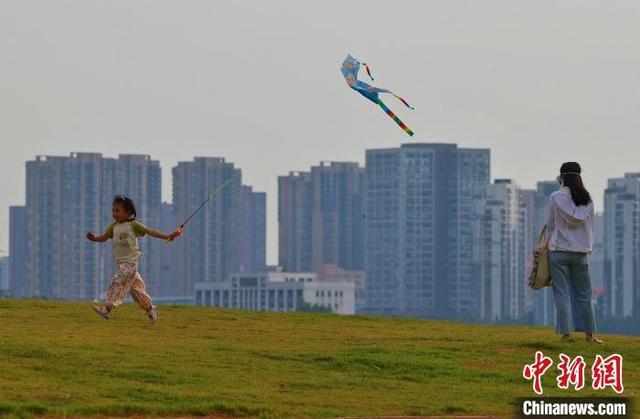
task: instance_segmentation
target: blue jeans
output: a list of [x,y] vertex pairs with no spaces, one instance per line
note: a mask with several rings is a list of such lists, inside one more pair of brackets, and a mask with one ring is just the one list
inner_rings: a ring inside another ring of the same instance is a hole
[[[587,254],[583,253],[560,251],[549,251],[550,274],[556,311],[556,333],[568,334],[574,331],[581,331],[591,335],[595,332],[595,321],[592,300],[592,293]],[[571,318],[573,322],[573,329],[571,325]]]

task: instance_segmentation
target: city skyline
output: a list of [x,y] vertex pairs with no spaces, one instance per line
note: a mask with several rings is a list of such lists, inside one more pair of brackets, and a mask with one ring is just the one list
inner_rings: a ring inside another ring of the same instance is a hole
[[[278,175],[309,167],[321,160],[364,162],[364,148],[396,147],[409,138],[376,107],[361,100],[348,89],[338,68],[347,52],[371,65],[374,76],[385,86],[403,95],[416,109],[392,108],[415,132],[415,142],[456,142],[462,147],[487,147],[493,149],[494,178],[512,178],[524,188],[534,188],[538,179],[553,179],[562,161],[575,160],[583,164],[587,186],[595,192],[596,209],[602,209],[607,178],[636,170],[636,156],[640,154],[637,77],[640,72],[640,53],[634,45],[639,33],[640,4],[630,1],[603,4],[597,1],[516,3],[505,1],[402,2],[402,16],[389,16],[388,5],[374,2],[317,2],[280,1],[251,5],[235,2],[187,2],[178,7],[171,1],[158,0],[150,10],[145,2],[40,2],[35,13],[31,2],[3,2],[0,6],[0,52],[8,65],[0,67],[0,139],[4,151],[0,161],[0,235],[0,249],[8,250],[8,205],[24,205],[22,162],[38,154],[65,155],[73,151],[100,152],[108,155],[148,153],[165,168],[198,155],[227,158],[243,168],[247,183],[275,197]],[[268,200],[268,263],[277,261],[277,202]],[[371,31],[362,11],[385,23],[383,31]],[[170,201],[169,172],[163,171],[163,201]]]
[[[244,184],[242,169],[226,159],[195,157],[172,168],[174,204],[160,203],[160,164],[148,155],[118,155],[117,159],[97,153],[72,153],[68,156],[38,156],[24,163],[27,171],[27,206],[11,206],[12,246],[8,262],[16,270],[9,276],[10,295],[77,299],[100,298],[111,263],[108,247],[98,247],[84,240],[84,230],[98,231],[110,220],[110,198],[117,192],[134,197],[143,222],[170,232],[214,186],[231,180],[230,186],[185,229],[185,237],[170,247],[146,240],[141,245],[147,256],[142,266],[151,291],[168,301],[193,301],[195,283],[215,284],[200,289],[224,291],[231,275],[252,275],[267,272],[313,272],[321,282],[351,282],[359,312],[497,322],[522,321],[549,325],[553,315],[549,289],[533,293],[526,286],[535,240],[544,222],[550,194],[561,186],[553,180],[538,181],[535,189],[522,188],[512,179],[491,179],[491,149],[462,148],[452,143],[406,143],[400,147],[365,150],[367,158],[364,168],[353,162],[321,162],[304,172],[293,172],[279,177],[278,216],[283,254],[279,268],[265,266],[266,194]],[[597,214],[598,223],[592,257],[593,297],[602,315],[614,318],[637,316],[640,305],[636,290],[640,288],[638,254],[640,246],[640,171],[608,179],[605,212]],[[79,222],[66,222],[71,213]],[[256,295],[253,287],[244,297]],[[287,308],[296,307],[290,299]]]
[[[251,188],[258,191],[255,193],[261,193],[266,195],[267,208],[275,201],[276,209],[275,214],[272,214],[267,210],[267,222],[266,259],[267,265],[279,265],[278,249],[280,245],[277,237],[279,228],[277,222],[277,206],[278,200],[277,195],[277,187],[273,194],[274,198],[270,200],[268,192],[260,190],[253,185]],[[161,170],[165,167],[156,159],[154,159],[152,154],[142,152],[131,154],[123,153],[113,156],[109,156],[98,151],[94,152],[85,152],[71,151],[66,155],[48,155],[38,154],[29,158],[47,157],[62,158],[75,154],[86,155],[100,154],[104,158],[118,158],[118,156],[149,157],[155,162],[159,162],[159,166],[162,176],[162,190],[173,188],[173,179],[170,177],[169,183],[164,180],[166,174],[181,163],[187,162],[190,160],[178,161],[175,166],[168,170]],[[322,160],[312,163],[307,169],[293,170],[289,171],[276,176],[276,184],[278,183],[278,179],[310,172],[311,168],[321,166],[325,163],[350,164],[355,164],[360,166],[361,163],[357,161],[333,160]],[[536,189],[536,185],[540,183],[549,183],[553,186],[557,185],[557,181],[545,180],[535,180],[533,187],[524,187],[514,176],[501,178],[494,176],[492,171],[491,178],[491,182],[502,179],[507,179],[515,182],[521,190],[529,190]],[[606,187],[601,191],[599,190],[589,189],[594,199],[597,213],[602,213],[604,209],[604,199]],[[7,215],[6,247],[0,249],[9,254],[10,229],[8,228],[9,224],[9,207],[24,207],[25,203],[11,203],[4,209]],[[193,156],[192,159],[220,159],[225,160],[225,157],[218,156],[214,157],[210,156]],[[637,172],[633,170],[632,171],[621,173],[616,176],[607,177],[605,180],[605,186],[609,180],[618,177],[623,177],[627,174]],[[174,205],[173,198],[167,200],[162,193],[161,204]],[[398,145],[401,146],[411,144],[417,144],[415,140]],[[269,233],[272,224],[275,224],[275,233]],[[597,196],[602,196],[602,202],[598,207]],[[441,144],[455,144],[459,147],[463,147],[458,143],[451,143],[445,142]],[[428,142],[418,144],[435,144]],[[273,242],[273,235],[275,235],[275,245]],[[493,157],[491,163],[493,172]],[[269,217],[274,216],[275,221]],[[365,156],[367,150],[363,150]],[[245,171],[243,167],[243,179]],[[107,201],[112,197],[106,197]],[[362,168],[365,165],[363,161]],[[270,256],[275,259],[269,259]]]
[[[149,154],[120,154],[117,156],[106,156],[99,152],[94,153],[74,152],[70,152],[68,156],[58,155],[51,156],[47,155],[37,155],[32,158],[37,159],[44,159],[51,158],[55,159],[64,158],[75,155],[86,156],[98,155],[102,158],[108,160],[116,160],[122,157],[130,159],[149,159],[156,164],[160,172],[166,172],[161,164]],[[360,166],[359,162],[339,161],[329,161],[323,160],[313,164],[305,170],[295,171],[290,171],[286,174],[277,176],[278,180],[289,178],[293,179],[300,176],[309,176],[313,170],[320,169],[329,163],[342,166],[356,165],[353,167],[360,167],[364,171],[365,165]],[[515,177],[508,177],[503,179],[499,179],[494,176],[490,176],[491,183],[497,181],[506,180],[514,182],[517,186],[519,190],[533,190],[537,188],[527,188],[520,184]],[[550,191],[558,188],[557,182],[549,180],[538,180],[536,184],[539,189],[541,184],[547,185],[545,190]],[[267,265],[281,265],[281,261],[276,255],[276,260],[268,261],[269,249],[269,239],[266,242],[266,258],[265,260]],[[626,172],[619,176],[608,177],[606,180],[607,183],[614,179],[627,177],[631,175],[635,175],[637,171]],[[269,202],[269,194],[263,191],[253,191],[257,189],[253,186],[248,187],[254,193],[263,195],[263,200]],[[193,159],[218,159],[224,161],[225,157],[212,157],[194,156]],[[163,199],[158,203],[170,206],[175,206],[174,199],[167,201]],[[162,188],[175,188],[173,183],[175,176],[168,185],[162,180]],[[161,226],[159,220],[161,216],[157,215],[150,218],[151,222]],[[597,191],[591,190],[592,197],[600,194],[604,196],[607,189],[606,188],[602,191]],[[6,208],[8,214],[10,207],[16,207],[17,209],[24,208],[24,205],[13,203]],[[418,143],[418,145],[441,144],[454,144],[459,147],[461,146],[456,143]],[[182,164],[190,163],[188,161],[182,161],[168,171],[172,171]],[[116,184],[119,183],[114,181],[110,188],[115,191],[118,190]],[[101,199],[108,204],[112,196],[106,196]],[[272,222],[267,212],[266,222],[268,227]],[[179,217],[172,217],[170,222],[174,223],[180,221]],[[277,213],[275,217],[276,227],[276,237],[279,229],[277,219]],[[149,210],[143,205],[139,205],[144,214]],[[8,257],[9,254],[9,246],[8,242],[6,250],[2,249]],[[278,194],[276,193],[272,200],[278,202]],[[596,214],[602,214],[604,209],[596,210]],[[415,143],[414,141],[409,143],[405,143],[401,146],[407,146]],[[276,250],[282,245],[276,241]],[[242,175],[244,179],[244,169],[242,169]],[[364,150],[365,155],[369,149]],[[493,158],[491,163],[493,171]],[[131,189],[134,185],[128,185]],[[10,229],[6,234],[9,236]],[[109,211],[107,207],[104,211]],[[169,224],[165,227],[171,227]],[[640,168],[637,172],[640,173]]]

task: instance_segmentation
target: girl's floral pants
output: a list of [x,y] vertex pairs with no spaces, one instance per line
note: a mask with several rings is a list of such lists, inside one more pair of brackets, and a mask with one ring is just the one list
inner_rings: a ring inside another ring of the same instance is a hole
[[152,302],[151,298],[147,293],[145,289],[145,284],[141,276],[138,271],[138,263],[133,261],[124,261],[118,263],[118,267],[107,289],[106,303],[110,308],[115,307],[121,304],[125,301],[127,294],[130,294],[134,301],[146,311],[149,312],[152,306]]

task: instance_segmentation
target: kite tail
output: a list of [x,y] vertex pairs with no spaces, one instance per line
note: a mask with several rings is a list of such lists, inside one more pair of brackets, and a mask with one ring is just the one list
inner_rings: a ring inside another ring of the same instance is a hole
[[393,96],[394,96],[398,99],[407,107],[411,109],[414,109],[406,100],[401,97],[397,95],[393,94]]
[[404,124],[380,99],[378,99],[377,103],[389,117],[395,121],[409,136],[413,136],[414,135],[413,131]]
[[373,82],[374,79],[371,74],[370,69],[370,67],[365,63],[361,63],[363,64],[365,68],[367,73]]

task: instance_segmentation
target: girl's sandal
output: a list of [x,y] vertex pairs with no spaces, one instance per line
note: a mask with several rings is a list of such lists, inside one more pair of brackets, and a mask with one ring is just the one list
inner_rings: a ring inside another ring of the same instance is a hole
[[91,305],[92,308],[97,314],[106,319],[109,319],[109,314],[106,310],[106,309],[95,305]]
[[593,338],[587,339],[588,344],[589,343],[596,344],[603,344],[604,342],[602,340],[595,336],[591,337]]

